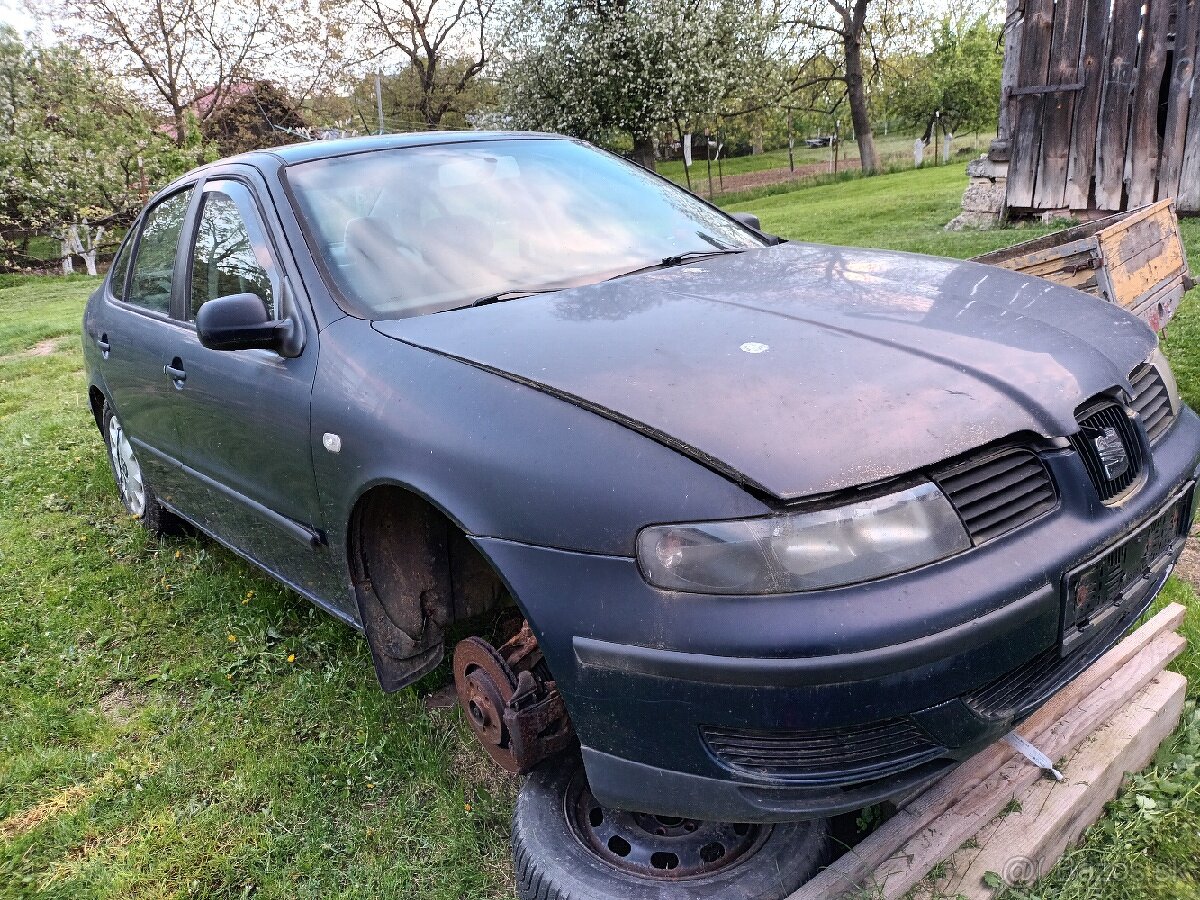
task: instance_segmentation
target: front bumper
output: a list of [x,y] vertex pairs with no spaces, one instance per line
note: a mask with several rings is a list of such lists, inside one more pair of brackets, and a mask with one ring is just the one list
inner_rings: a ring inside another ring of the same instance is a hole
[[[663,592],[646,585],[632,559],[572,553],[484,538],[477,542],[506,578],[535,629],[579,735],[592,791],[606,805],[668,815],[746,822],[784,821],[844,812],[916,791],[1006,732],[1112,645],[1152,601],[1182,548],[1182,537],[1156,559],[1156,569],[1116,617],[1064,659],[1059,656],[1065,575],[1155,518],[1195,476],[1200,457],[1200,419],[1186,409],[1146,460],[1146,479],[1138,492],[1113,508],[1101,505],[1078,456],[1068,449],[1045,456],[1059,490],[1059,508],[1030,525],[951,560],[869,584],[805,594],[764,597],[717,597]],[[901,770],[878,764],[882,748],[905,758]],[[839,768],[803,766],[822,755],[847,762]],[[795,736],[784,769],[762,765],[779,759],[789,736]]]

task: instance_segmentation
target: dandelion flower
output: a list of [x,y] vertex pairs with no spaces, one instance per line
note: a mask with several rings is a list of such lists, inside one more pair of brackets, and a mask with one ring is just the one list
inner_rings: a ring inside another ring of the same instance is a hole
[[294,663],[295,661],[295,654],[294,653],[288,655],[287,660],[288,663]]
[[233,643],[237,643],[237,637],[232,633],[227,635],[228,642]]

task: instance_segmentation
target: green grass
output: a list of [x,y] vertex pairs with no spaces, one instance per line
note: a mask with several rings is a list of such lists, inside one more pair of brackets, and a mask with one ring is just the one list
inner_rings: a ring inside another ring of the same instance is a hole
[[[0,897],[328,897],[483,898],[512,896],[507,827],[516,785],[496,773],[455,710],[427,712],[420,699],[446,671],[390,698],[379,691],[361,639],[210,542],[192,537],[149,541],[118,505],[100,441],[86,409],[77,333],[81,305],[95,280],[9,278],[0,285],[0,632]],[[1151,770],[1051,878],[1043,896],[1162,898],[1200,894],[1200,808],[1194,759],[1200,756],[1200,723],[1189,710],[1189,720]],[[766,227],[793,237],[969,255],[1039,233],[1033,229],[947,235],[940,228],[955,212],[964,181],[960,169],[939,169],[802,189],[753,202]],[[1171,327],[1168,349],[1189,402],[1200,403],[1200,306],[1193,298]],[[1200,657],[1189,651],[1175,666],[1200,685]],[[1190,587],[1172,580],[1162,600],[1194,601]],[[1184,229],[1197,269],[1200,229],[1188,222]],[[51,338],[54,352],[34,357],[26,351]],[[1200,622],[1192,611],[1185,629],[1195,644]]]

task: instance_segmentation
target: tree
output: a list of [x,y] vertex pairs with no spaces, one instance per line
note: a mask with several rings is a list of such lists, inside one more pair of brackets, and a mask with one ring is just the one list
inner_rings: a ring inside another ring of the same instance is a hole
[[863,172],[869,174],[879,170],[880,162],[874,141],[869,100],[869,82],[879,80],[884,60],[897,41],[914,40],[921,31],[916,22],[919,6],[910,0],[799,0],[786,14],[790,25],[810,37],[808,57],[799,66],[801,71],[816,69],[812,77],[798,80],[797,89],[822,87],[832,82],[840,83],[850,114]]
[[995,124],[998,114],[1001,75],[1003,66],[1002,26],[985,14],[977,14],[967,19],[946,17],[940,23],[933,39],[933,49],[919,60],[907,77],[899,79],[895,102],[897,112],[906,123],[925,130],[926,139],[931,132],[935,112],[940,112],[941,127],[953,133],[984,129]]
[[[290,143],[307,137],[307,123],[301,111],[281,87],[267,79],[234,85],[202,121],[201,130],[204,140],[213,144],[220,156],[227,156],[255,149]],[[196,107],[205,108],[211,99],[202,96],[196,103]]]
[[412,89],[412,106],[422,123],[430,127],[439,127],[446,115],[453,112],[463,113],[462,100],[472,93],[476,82],[492,60],[505,36],[508,16],[501,0],[355,0],[364,14],[366,35],[381,45],[378,56],[399,55],[403,65],[396,77],[403,85]]
[[27,48],[11,29],[0,28],[0,268],[15,269],[40,261],[29,252],[30,239],[47,235],[60,242],[66,271],[72,254],[82,256],[89,272],[95,274],[96,256],[106,236],[128,223],[150,189],[174,177],[195,162],[198,146],[179,151],[155,126],[155,117],[109,76],[89,64],[79,50],[63,46]]
[[654,134],[668,127],[679,133],[699,121],[726,111],[745,90],[765,41],[760,17],[733,0],[543,0],[528,9],[514,38],[511,55],[515,62],[506,69],[502,85],[502,103],[513,125],[556,131],[603,143],[620,133],[632,138],[635,160],[649,168],[654,168]]
[[[238,85],[261,79],[281,57],[290,56],[290,64],[277,68],[281,74],[297,76],[294,60],[303,57],[305,64],[298,76],[305,84],[304,94],[332,74],[340,32],[321,16],[311,14],[306,0],[48,0],[47,9],[59,38],[79,48],[110,71],[135,81],[171,118],[176,146],[187,144],[190,119],[202,121],[221,108],[226,95]],[[198,106],[201,97],[210,101]]]

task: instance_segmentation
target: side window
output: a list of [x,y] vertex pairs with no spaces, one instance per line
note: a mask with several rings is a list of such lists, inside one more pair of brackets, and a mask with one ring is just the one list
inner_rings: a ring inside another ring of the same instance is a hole
[[190,291],[190,307],[193,320],[202,305],[210,300],[234,294],[252,293],[260,296],[274,317],[276,294],[273,267],[264,230],[256,214],[252,196],[245,187],[233,182],[221,182],[209,186],[204,195],[193,250]]
[[132,276],[125,300],[129,303],[169,315],[172,281],[177,247],[192,193],[189,189],[168,197],[151,210],[145,218],[141,230],[133,263]]
[[129,259],[135,236],[131,233],[122,244],[111,266],[110,291],[118,299],[124,299],[125,283],[129,265]]

